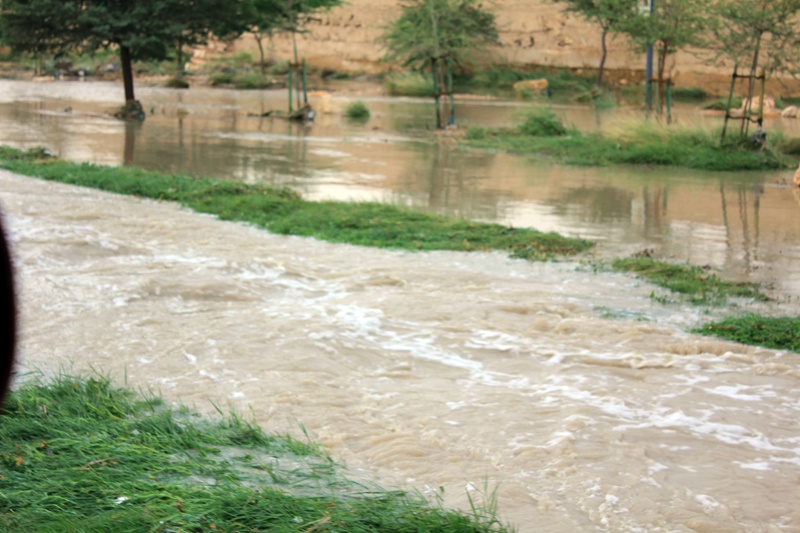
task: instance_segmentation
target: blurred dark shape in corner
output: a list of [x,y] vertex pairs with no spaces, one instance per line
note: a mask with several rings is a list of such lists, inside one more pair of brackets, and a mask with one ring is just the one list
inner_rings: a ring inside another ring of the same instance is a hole
[[13,276],[9,244],[3,226],[2,216],[0,212],[0,405],[5,398],[10,386],[15,353],[17,321]]

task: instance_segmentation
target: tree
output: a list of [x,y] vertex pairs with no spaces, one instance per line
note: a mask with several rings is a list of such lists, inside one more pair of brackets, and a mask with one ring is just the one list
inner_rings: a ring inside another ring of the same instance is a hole
[[601,29],[601,56],[595,85],[601,86],[607,55],[607,37],[609,33],[615,33],[621,30],[625,22],[636,14],[636,0],[555,0],[566,5],[566,11],[577,15],[590,22],[598,25]]
[[484,9],[479,0],[408,0],[403,4],[401,17],[387,26],[381,40],[387,50],[386,58],[390,60],[402,60],[404,66],[422,70],[429,66],[434,80],[437,117],[437,127],[443,127],[439,106],[439,99],[447,77],[448,93],[452,90],[451,76],[446,76],[451,63],[463,63],[476,52],[492,45],[499,45],[499,34],[494,14]]
[[257,43],[260,56],[260,68],[263,75],[266,68],[265,53],[263,44],[264,38],[271,38],[279,29],[285,16],[286,7],[286,2],[282,0],[249,0],[245,16],[245,20],[247,24],[247,32],[252,34]]
[[653,46],[657,56],[657,66],[656,70],[660,110],[663,110],[665,99],[665,74],[667,58],[681,49],[692,47],[703,47],[706,43],[705,35],[709,25],[708,11],[709,2],[694,0],[657,0],[652,13],[632,17],[623,22],[619,27],[620,32],[625,34],[638,47],[644,51],[649,44]]
[[737,69],[741,66],[749,66],[749,79],[745,117],[749,118],[757,72],[760,66],[764,76],[778,71],[790,71],[796,68],[800,30],[795,22],[800,9],[800,0],[719,0],[712,9],[714,15],[712,29],[715,40],[712,44],[714,50],[713,61],[723,57],[732,61]]
[[177,64],[177,77],[182,78],[184,71],[184,59],[183,50],[185,46],[194,47],[207,44],[210,35],[225,39],[234,39],[246,31],[247,25],[242,21],[245,14],[245,2],[222,0],[190,0],[175,3],[175,11],[171,13],[168,23],[167,32],[172,34],[171,40],[175,48]]
[[138,104],[135,99],[132,61],[136,59],[165,59],[173,46],[179,43],[198,44],[205,42],[210,32],[231,22],[227,15],[236,13],[239,0],[140,0],[134,1],[124,0],[0,0],[0,24],[7,44],[16,50],[37,52],[65,53],[74,50],[93,52],[101,48],[116,48],[120,53],[126,107],[136,108]]
[[248,0],[248,6],[245,17],[248,30],[256,40],[259,48],[262,73],[265,66],[265,56],[263,46],[263,39],[279,33],[292,33],[296,64],[299,60],[295,37],[297,33],[303,33],[305,25],[314,20],[317,14],[321,11],[333,8],[342,4],[342,0]]

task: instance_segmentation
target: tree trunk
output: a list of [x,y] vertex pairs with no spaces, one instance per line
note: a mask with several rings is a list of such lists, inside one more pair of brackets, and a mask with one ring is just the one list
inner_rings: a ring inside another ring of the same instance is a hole
[[665,45],[658,53],[658,79],[659,111],[659,117],[663,115],[665,103],[665,85],[664,74],[668,49]]
[[604,73],[604,67],[606,62],[607,54],[607,38],[608,30],[607,28],[603,28],[601,39],[601,58],[597,75],[596,84],[598,87],[601,86],[602,80]]
[[184,71],[184,62],[183,45],[183,41],[179,39],[177,46],[177,72],[176,76],[178,80],[183,79]]
[[263,35],[255,33],[253,34],[258,46],[260,57],[260,70],[262,75],[266,74],[265,56],[263,44]]
[[120,45],[120,55],[121,63],[126,104],[133,102],[135,100],[134,91],[133,69],[130,49],[128,46]]

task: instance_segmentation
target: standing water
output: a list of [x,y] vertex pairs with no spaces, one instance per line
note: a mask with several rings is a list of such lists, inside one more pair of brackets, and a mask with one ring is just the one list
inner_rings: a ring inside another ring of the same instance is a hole
[[[660,532],[720,531],[753,532],[800,531],[797,489],[800,478],[800,356],[696,336],[684,331],[709,319],[700,308],[659,304],[649,297],[653,288],[626,276],[595,272],[575,262],[531,263],[496,254],[418,253],[384,251],[274,235],[160,203],[43,182],[2,172],[0,192],[21,278],[22,326],[21,370],[79,371],[94,367],[136,387],[157,389],[167,398],[213,412],[212,402],[250,410],[267,431],[299,433],[301,425],[348,467],[377,474],[381,482],[443,495],[446,504],[465,508],[496,490],[501,516],[524,532],[625,531]],[[787,294],[796,290],[794,197],[771,177],[733,174],[724,177],[677,171],[594,170],[553,167],[503,155],[452,151],[388,129],[391,102],[378,130],[348,125],[315,125],[308,131],[288,132],[289,125],[233,126],[244,120],[236,94],[222,92],[234,102],[213,112],[186,111],[182,152],[171,143],[176,132],[151,117],[134,133],[133,163],[160,149],[187,171],[226,167],[234,178],[291,185],[314,197],[341,197],[346,191],[475,218],[519,223],[602,239],[601,254],[651,245],[694,262],[706,261],[750,279],[767,271]],[[65,156],[107,163],[123,151],[126,126],[100,117],[74,117],[79,106],[105,100],[70,95],[72,113],[54,112],[53,96],[29,94],[30,110],[17,99],[2,106],[11,130],[20,146],[46,145]]]

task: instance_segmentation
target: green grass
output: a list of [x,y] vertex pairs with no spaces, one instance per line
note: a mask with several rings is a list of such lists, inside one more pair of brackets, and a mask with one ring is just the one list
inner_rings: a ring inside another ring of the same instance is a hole
[[342,469],[314,445],[283,436],[268,436],[262,429],[234,414],[214,420],[197,416],[184,407],[173,411],[160,398],[114,387],[107,378],[60,376],[46,383],[40,379],[28,379],[9,396],[0,414],[0,531],[49,532],[72,531],[231,532],[256,531],[375,532],[476,532],[505,531],[493,508],[475,507],[471,513],[457,513],[426,501],[419,497],[351,481],[342,474]]
[[614,270],[633,274],[659,286],[668,289],[673,292],[685,295],[690,302],[695,304],[718,305],[723,304],[731,298],[744,298],[759,301],[765,301],[769,299],[760,291],[757,284],[746,282],[733,282],[722,279],[708,269],[696,266],[667,263],[647,257],[633,257],[613,260],[610,265]]
[[739,317],[729,317],[717,322],[706,324],[692,332],[723,338],[744,344],[791,351],[800,353],[800,317],[765,317],[752,314]]
[[590,242],[524,228],[517,228],[445,217],[397,206],[378,203],[307,202],[291,190],[181,175],[167,175],[129,167],[113,167],[70,163],[47,157],[42,150],[23,152],[8,148],[0,148],[0,167],[25,175],[124,194],[177,202],[199,212],[217,215],[220,219],[247,222],[279,234],[307,236],[327,241],[393,249],[475,251],[504,250],[516,257],[528,259],[544,259],[581,252],[593,246]]
[[541,110],[534,110],[516,128],[469,128],[464,143],[469,146],[507,151],[517,153],[542,155],[567,164],[601,166],[625,164],[675,166],[706,170],[719,171],[783,169],[796,166],[795,161],[780,151],[780,146],[770,139],[765,150],[760,151],[749,149],[748,144],[733,137],[721,144],[718,134],[704,129],[662,125],[655,123],[643,123],[626,127],[617,132],[605,133],[595,132],[585,133],[564,126],[548,136],[540,132],[531,135],[526,125],[534,116],[543,114]]

